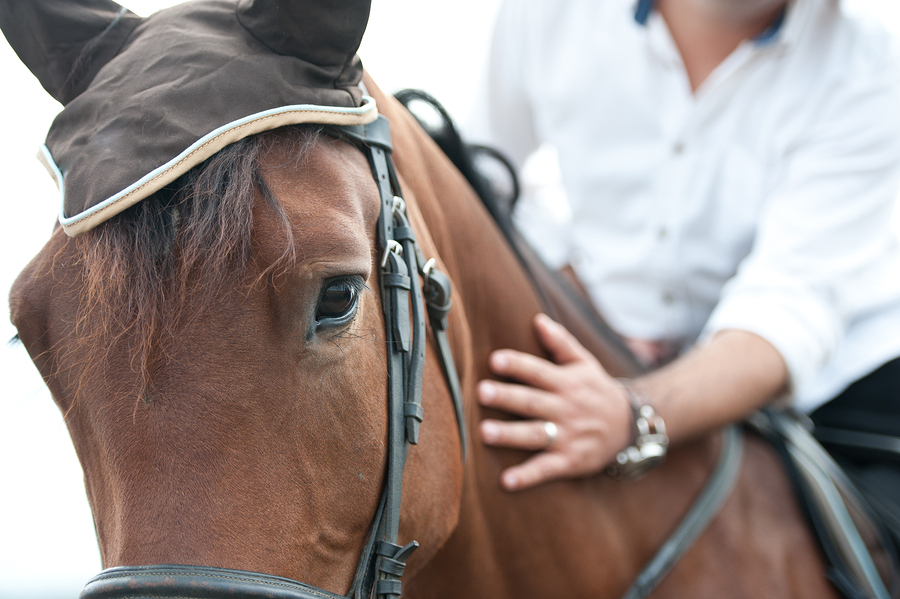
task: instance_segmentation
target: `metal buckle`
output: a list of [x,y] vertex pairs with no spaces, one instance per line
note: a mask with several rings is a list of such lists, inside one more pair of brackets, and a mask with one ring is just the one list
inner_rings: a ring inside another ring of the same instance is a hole
[[398,241],[394,240],[388,240],[386,244],[383,256],[381,262],[381,268],[383,271],[386,267],[390,253],[394,253],[398,256],[402,256],[403,252],[403,247]]
[[392,214],[401,214],[405,216],[407,212],[406,204],[404,199],[401,197],[396,195],[393,196],[392,209]]
[[420,271],[422,275],[427,281],[431,277],[431,272],[434,268],[436,264],[435,258],[431,258],[426,261],[426,263],[422,266]]

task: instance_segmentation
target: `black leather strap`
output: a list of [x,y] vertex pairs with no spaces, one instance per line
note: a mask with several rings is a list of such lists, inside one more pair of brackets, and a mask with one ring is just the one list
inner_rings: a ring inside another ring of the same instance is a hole
[[814,433],[817,440],[825,446],[836,446],[885,459],[900,460],[900,437],[861,431],[831,427],[816,426]]
[[[409,444],[418,443],[420,424],[424,416],[421,401],[425,351],[425,310],[422,290],[413,280],[418,272],[424,276],[427,289],[429,276],[438,277],[439,273],[428,267],[419,247],[413,230],[409,223],[396,172],[385,150],[390,151],[389,130],[386,119],[380,117],[372,125],[365,128],[338,128],[339,134],[366,145],[362,148],[368,157],[381,197],[382,207],[378,225],[378,239],[383,254],[381,275],[383,304],[389,353],[388,366],[389,390],[389,444],[383,516],[376,525],[375,544],[375,595],[380,598],[393,599],[400,596],[400,580],[407,558],[418,545],[415,541],[401,548],[397,543],[399,528],[402,480]],[[462,402],[456,370],[445,338],[440,339],[446,326],[445,317],[443,325],[436,328],[432,319],[438,346],[443,348],[440,356],[448,381],[460,422]],[[449,309],[449,280],[440,275],[445,280],[446,308]],[[368,597],[366,585],[362,584],[360,597]],[[461,426],[460,435],[465,449],[465,429]]]
[[[388,353],[388,450],[385,483],[385,508],[376,529],[376,548],[383,547],[385,543],[396,545],[399,529],[403,473],[407,456],[408,440],[406,432],[404,408],[409,392],[411,351],[416,337],[422,337],[422,331],[412,330],[409,316],[411,288],[419,287],[411,284],[401,285],[392,284],[397,280],[409,279],[415,272],[403,256],[402,246],[394,238],[394,226],[397,212],[394,199],[399,190],[392,185],[389,159],[381,145],[367,142],[363,149],[368,157],[381,197],[381,211],[378,222],[378,240],[383,257],[381,263],[382,304],[385,322],[386,346]],[[399,577],[388,568],[383,567],[386,556],[377,550],[373,556],[362,555],[363,560],[375,559],[375,592],[377,597],[388,599],[399,597],[400,589]],[[380,129],[371,126],[371,132],[380,133]],[[377,121],[387,122],[382,116]]]
[[424,293],[433,335],[435,339],[438,354],[453,402],[460,435],[461,448],[463,462],[466,458],[468,438],[460,382],[446,331],[448,326],[448,316],[452,304],[450,281],[445,274],[432,268],[422,273],[425,280],[424,287]]
[[188,597],[192,599],[341,599],[341,596],[289,579],[260,573],[235,570],[183,565],[156,565],[113,568],[104,571],[89,581],[81,595],[82,599],[132,599],[165,598],[172,599]]
[[393,151],[389,122],[385,117],[379,115],[375,121],[366,125],[345,126],[330,128],[329,132],[333,131],[337,132],[338,136],[348,138],[358,146],[377,147],[382,150],[389,153]]

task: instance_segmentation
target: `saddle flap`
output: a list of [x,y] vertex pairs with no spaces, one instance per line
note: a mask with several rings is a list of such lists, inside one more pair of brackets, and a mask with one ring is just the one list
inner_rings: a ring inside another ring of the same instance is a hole
[[780,450],[798,494],[798,498],[808,517],[831,566],[830,578],[847,596],[860,596],[889,599],[893,596],[887,589],[897,587],[900,575],[893,545],[863,497],[841,468],[812,435],[809,427],[802,423],[800,415],[790,411],[763,410],[750,419],[750,424]]

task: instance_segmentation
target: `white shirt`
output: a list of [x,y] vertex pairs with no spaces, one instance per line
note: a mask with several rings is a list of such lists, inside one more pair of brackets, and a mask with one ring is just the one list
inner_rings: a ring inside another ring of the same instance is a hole
[[791,3],[782,24],[769,39],[743,42],[693,93],[680,56],[661,16],[654,10],[642,25],[635,19],[635,0],[506,0],[499,15],[479,114],[469,123],[472,134],[506,152],[519,166],[542,142],[555,145],[572,216],[562,236],[547,233],[540,245],[563,243],[547,253],[562,253],[573,265],[602,314],[618,332],[628,337],[693,343],[725,328],[752,331],[773,343],[788,364],[796,406],[809,411],[832,398],[852,382],[900,354],[900,247],[889,226],[900,179],[900,79],[889,37],[842,16],[835,0],[797,0]]

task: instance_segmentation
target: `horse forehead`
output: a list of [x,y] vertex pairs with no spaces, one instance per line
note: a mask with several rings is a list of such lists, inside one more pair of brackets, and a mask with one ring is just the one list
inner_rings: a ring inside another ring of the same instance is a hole
[[278,137],[262,161],[263,174],[272,190],[298,226],[320,227],[334,219],[338,228],[353,221],[366,225],[373,224],[377,219],[380,208],[379,195],[367,161],[362,152],[349,144],[321,135],[314,144],[301,153],[297,151],[296,144]]

